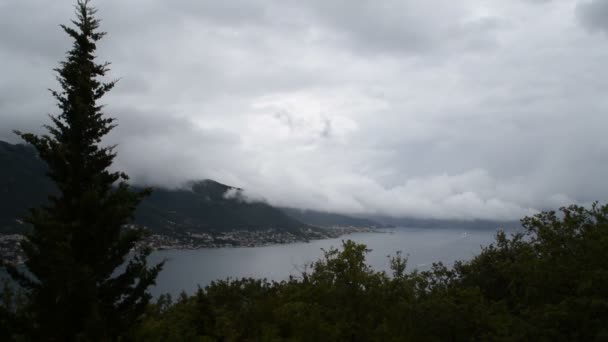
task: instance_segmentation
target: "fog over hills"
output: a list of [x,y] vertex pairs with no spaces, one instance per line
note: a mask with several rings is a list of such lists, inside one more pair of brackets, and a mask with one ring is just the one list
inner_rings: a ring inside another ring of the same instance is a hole
[[[117,118],[117,126],[105,143],[118,145],[116,167],[128,173],[135,182],[173,188],[193,179],[212,179],[245,189],[249,197],[261,196],[274,206],[304,208],[340,213],[445,219],[516,219],[541,209],[608,200],[608,183],[604,181],[608,163],[608,141],[604,138],[608,122],[607,83],[608,25],[606,0],[542,1],[485,1],[473,0],[391,1],[384,7],[371,2],[319,1],[147,1],[144,6],[138,2],[110,0],[96,4],[108,35],[99,47],[100,60],[112,61],[109,77],[122,79],[104,101],[107,115]],[[0,67],[0,139],[17,143],[12,129],[42,133],[47,114],[56,108],[46,89],[57,87],[52,70],[70,45],[57,25],[72,15],[72,8],[61,1],[3,1],[0,10],[8,14],[1,23],[0,50],[4,62]],[[22,18],[31,18],[25,28]]]
[[[214,232],[237,230],[258,230],[270,228],[280,230],[295,231],[307,225],[292,218],[281,211],[263,202],[247,200],[240,195],[241,190],[210,180],[189,182],[179,189],[155,188],[151,195],[143,200],[135,214],[135,222],[149,227],[153,232],[164,233],[169,231]],[[45,175],[46,166],[36,155],[34,149],[24,145],[14,145],[0,141],[0,213],[0,227],[3,232],[20,232],[18,220],[26,214],[28,208],[45,203],[48,195],[56,192],[56,188]]]
[[[410,219],[382,217],[368,218],[360,216],[352,216],[324,211],[317,211],[304,208],[275,208],[260,198],[249,198],[244,190],[223,184],[213,180],[189,181],[178,188],[167,188],[155,187],[151,195],[143,200],[135,213],[135,222],[147,226],[154,232],[165,233],[173,231],[184,232],[196,232],[275,229],[294,232],[308,226],[326,227],[341,226],[364,227],[409,226],[424,227],[452,227],[456,228],[481,226],[479,221],[469,221]],[[46,202],[47,195],[55,192],[56,188],[45,175],[46,165],[37,157],[33,148],[19,144],[15,145],[0,141],[0,189],[0,227],[3,232],[20,232],[23,228],[17,221],[27,213],[27,209]],[[500,223],[492,222],[481,227],[492,229],[499,227]]]

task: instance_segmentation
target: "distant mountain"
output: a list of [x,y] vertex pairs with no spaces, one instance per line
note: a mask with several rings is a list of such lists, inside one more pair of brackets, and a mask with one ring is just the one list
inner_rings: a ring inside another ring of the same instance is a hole
[[186,189],[171,190],[163,189],[155,189],[152,194],[141,203],[136,212],[136,222],[147,226],[156,231],[168,230],[189,231],[214,231],[245,230],[261,230],[270,228],[295,232],[307,226],[277,209],[263,202],[249,202],[242,197],[240,189],[232,187],[210,180],[191,182]]
[[46,167],[45,163],[37,157],[35,150],[31,146],[25,145],[15,145],[0,141],[0,232],[14,232],[22,229],[15,219],[22,217],[27,214],[28,208],[46,203],[47,195],[57,190],[56,187],[45,177]]
[[[210,180],[189,182],[181,189],[169,189],[155,188],[152,195],[143,200],[135,214],[135,223],[145,225],[155,232],[218,232],[234,230],[263,230],[271,228],[293,232],[312,226],[323,227],[341,226],[364,227],[384,227],[388,226],[430,228],[477,229],[515,228],[520,226],[519,222],[506,222],[483,220],[468,221],[385,217],[375,216],[364,218],[318,211],[289,208],[278,209],[262,202],[251,202],[242,197],[242,190]],[[34,149],[26,145],[15,145],[0,141],[0,233],[7,233],[23,231],[23,227],[17,220],[27,214],[27,208],[38,206],[45,203],[48,195],[57,190],[54,184],[45,176],[46,164],[38,158]]]
[[282,211],[288,215],[301,222],[315,226],[323,227],[346,226],[365,228],[370,227],[383,227],[385,225],[375,221],[365,218],[354,217],[345,215],[319,211],[293,208],[281,208]]
[[[261,202],[251,202],[244,199],[240,189],[232,187],[210,180],[189,182],[183,189],[170,189],[154,188],[151,196],[144,199],[135,213],[135,223],[145,225],[155,232],[200,232],[240,230],[264,230],[272,228],[278,230],[298,232],[300,228],[309,227],[268,204]],[[47,165],[38,158],[34,149],[26,145],[14,145],[0,141],[0,232],[8,233],[23,231],[23,227],[17,220],[27,214],[28,208],[38,206],[45,203],[48,195],[58,190],[45,175]]]
[[398,227],[425,228],[434,228],[457,229],[463,230],[490,229],[494,230],[500,228],[508,230],[521,228],[521,223],[517,221],[480,220],[480,219],[471,220],[439,219],[407,218],[400,218],[377,216],[373,216],[372,219],[383,224]]
[[482,229],[485,230],[494,230],[500,228],[508,230],[516,229],[522,226],[518,221],[472,220],[405,218],[398,218],[383,216],[370,216],[358,217],[340,214],[311,210],[306,210],[294,208],[281,208],[282,211],[301,222],[320,227],[346,226],[359,227],[377,227],[381,228],[398,227],[425,228],[442,228],[447,229],[470,230]]

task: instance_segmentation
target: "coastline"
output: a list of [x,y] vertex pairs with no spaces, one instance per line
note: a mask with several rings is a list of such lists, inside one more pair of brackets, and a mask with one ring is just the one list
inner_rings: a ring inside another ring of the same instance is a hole
[[[277,245],[284,245],[336,238],[355,233],[386,233],[386,231],[376,227],[333,226],[331,227],[308,227],[295,231],[288,231],[270,228],[265,230],[237,230],[222,232],[206,232],[202,233],[184,232],[172,232],[168,234],[152,234],[142,241],[137,247],[148,247],[153,251],[176,250],[192,250],[214,248],[250,248]],[[26,238],[21,234],[0,234],[0,260],[4,263],[15,266],[22,265],[27,261],[20,247],[20,242]]]
[[318,227],[303,229],[296,231],[288,231],[272,229],[260,230],[239,230],[224,232],[192,233],[185,233],[168,235],[153,234],[142,243],[154,250],[193,250],[205,248],[248,248],[307,242],[319,240],[336,238],[354,233],[384,233],[379,228],[371,227],[333,226],[335,227]]

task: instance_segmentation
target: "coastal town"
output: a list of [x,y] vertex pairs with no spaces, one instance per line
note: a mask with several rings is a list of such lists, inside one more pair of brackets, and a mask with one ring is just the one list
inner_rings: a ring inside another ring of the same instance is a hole
[[315,240],[335,238],[349,234],[361,232],[378,232],[376,228],[344,226],[326,228],[308,228],[293,232],[289,231],[273,229],[257,230],[239,230],[224,232],[210,233],[194,233],[190,232],[184,233],[174,233],[170,235],[152,234],[144,243],[156,250],[181,249],[217,248],[230,247],[257,247],[278,244],[287,244]]
[[[139,245],[149,247],[153,250],[177,250],[211,248],[248,247],[258,247],[271,245],[307,242],[315,240],[336,238],[353,233],[376,232],[382,231],[374,227],[333,226],[324,228],[314,227],[309,227],[295,231],[288,231],[276,229],[252,230],[238,230],[222,232],[172,232],[168,234],[151,234]],[[25,262],[25,256],[19,244],[26,238],[20,234],[0,234],[0,257],[3,263],[17,265]],[[133,225],[128,228],[135,228]]]

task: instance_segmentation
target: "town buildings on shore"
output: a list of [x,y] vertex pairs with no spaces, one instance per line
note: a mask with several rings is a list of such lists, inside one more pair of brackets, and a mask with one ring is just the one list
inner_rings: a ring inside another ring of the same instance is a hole
[[[154,250],[181,249],[217,248],[228,247],[257,247],[278,244],[286,244],[339,237],[348,234],[360,232],[378,232],[377,228],[369,227],[336,226],[327,228],[309,227],[296,231],[288,231],[270,228],[263,230],[238,230],[222,232],[185,232],[181,233],[173,232],[169,234],[150,234],[139,246],[149,246]],[[11,264],[21,264],[25,261],[25,257],[20,247],[20,242],[26,238],[21,234],[0,235],[0,257],[2,261]],[[127,228],[135,228],[133,225]]]

